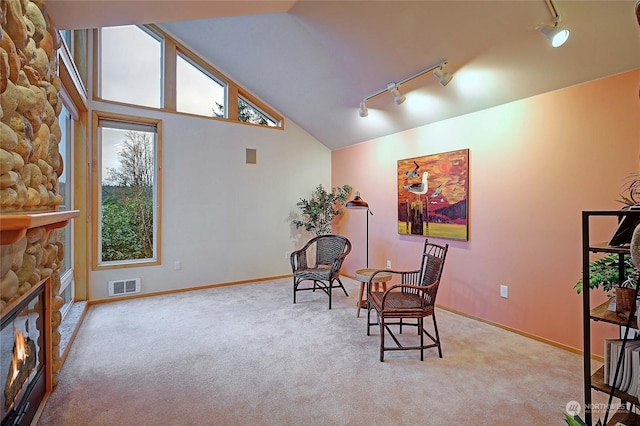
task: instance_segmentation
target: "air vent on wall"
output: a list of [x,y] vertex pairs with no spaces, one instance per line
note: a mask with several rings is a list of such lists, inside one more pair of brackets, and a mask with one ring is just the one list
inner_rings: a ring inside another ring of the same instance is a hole
[[246,164],[256,164],[257,162],[257,151],[256,149],[246,148]]
[[109,281],[108,286],[109,296],[116,296],[136,293],[140,293],[140,278],[134,278],[130,279],[112,281]]

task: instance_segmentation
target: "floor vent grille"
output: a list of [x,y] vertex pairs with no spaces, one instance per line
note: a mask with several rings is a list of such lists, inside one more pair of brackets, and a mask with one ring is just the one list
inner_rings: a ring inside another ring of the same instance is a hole
[[129,294],[140,293],[140,278],[133,278],[131,279],[119,280],[113,281],[109,281],[109,296],[116,296]]

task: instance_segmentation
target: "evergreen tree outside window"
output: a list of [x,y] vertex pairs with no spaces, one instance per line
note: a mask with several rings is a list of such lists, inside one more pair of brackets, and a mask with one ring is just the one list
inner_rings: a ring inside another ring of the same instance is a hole
[[[281,122],[273,118],[248,101],[238,96],[238,121],[259,125],[270,127],[281,127]],[[216,107],[212,110],[213,116],[221,118],[224,117],[224,106],[216,102]]]
[[240,121],[271,127],[279,127],[280,123],[263,111],[248,101],[240,97],[238,99],[238,120]]

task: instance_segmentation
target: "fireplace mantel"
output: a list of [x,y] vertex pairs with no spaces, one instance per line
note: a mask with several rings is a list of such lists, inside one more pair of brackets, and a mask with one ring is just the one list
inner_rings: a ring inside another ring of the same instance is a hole
[[66,226],[71,218],[79,217],[79,210],[71,210],[69,211],[39,212],[28,213],[26,212],[6,213],[0,214],[0,245],[11,244],[17,241],[25,235],[27,230],[35,227],[44,226],[50,229],[56,229]]

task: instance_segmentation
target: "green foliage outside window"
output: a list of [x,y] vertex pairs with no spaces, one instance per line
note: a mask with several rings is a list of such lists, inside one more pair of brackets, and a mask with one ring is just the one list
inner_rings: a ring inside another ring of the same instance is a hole
[[[240,98],[238,98],[238,121],[265,126],[272,127],[278,125],[270,117]],[[224,106],[216,102],[216,107],[213,111],[213,116],[220,118],[224,118]]]
[[[137,259],[148,259],[153,257],[153,204],[151,196],[138,197],[134,196],[115,196],[103,201],[102,240],[102,261],[113,261]],[[110,192],[119,188],[103,188],[103,192]]]
[[118,168],[108,168],[108,176],[105,180],[106,185],[102,186],[102,261],[113,261],[143,259],[149,259],[154,257],[153,234],[154,230],[153,221],[153,203],[154,165],[153,144],[148,133],[128,131],[123,142],[123,149],[118,155],[120,161]]

